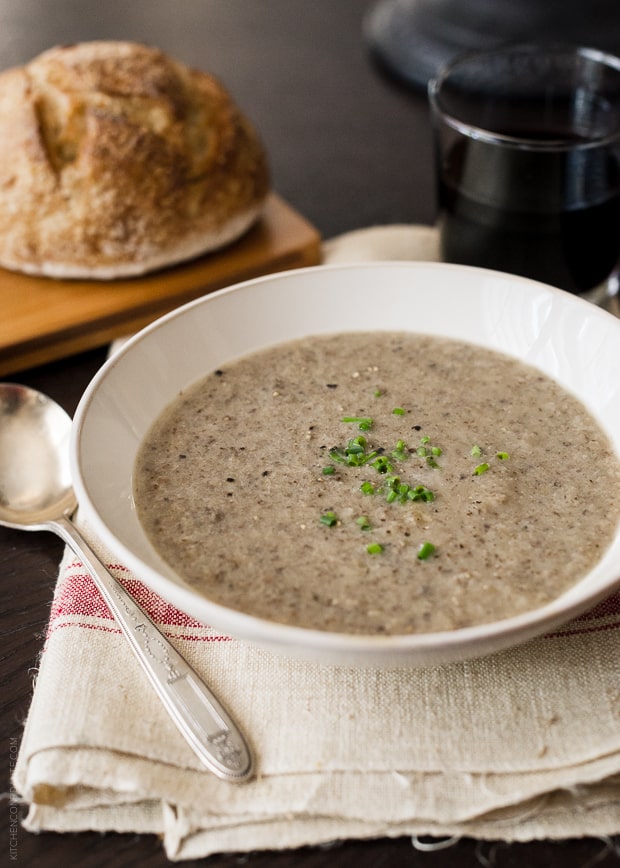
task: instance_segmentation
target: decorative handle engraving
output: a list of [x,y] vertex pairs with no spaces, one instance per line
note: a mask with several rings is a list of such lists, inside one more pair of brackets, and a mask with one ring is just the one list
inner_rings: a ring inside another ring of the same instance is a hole
[[208,769],[221,779],[233,782],[241,782],[249,779],[253,772],[252,756],[242,735],[226,711],[198,675],[162,634],[144,611],[102,564],[69,520],[62,520],[55,524],[55,529],[81,559],[107,603],[173,721],[190,746]]

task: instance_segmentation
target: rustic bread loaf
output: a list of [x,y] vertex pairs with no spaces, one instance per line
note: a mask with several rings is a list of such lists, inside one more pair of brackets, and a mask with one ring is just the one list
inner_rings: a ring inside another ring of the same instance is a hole
[[192,70],[157,49],[134,43],[97,41],[50,49],[26,65],[0,73],[0,266],[28,273],[58,277],[108,279],[142,274],[212,251],[240,237],[258,217],[269,188],[266,154],[253,128],[218,81],[204,72]]

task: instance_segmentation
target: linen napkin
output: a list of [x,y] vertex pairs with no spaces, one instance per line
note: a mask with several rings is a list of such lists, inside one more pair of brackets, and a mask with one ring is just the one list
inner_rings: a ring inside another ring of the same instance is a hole
[[[232,712],[257,754],[258,776],[246,785],[223,783],[204,770],[167,717],[81,563],[67,549],[62,561],[35,688],[14,775],[14,786],[29,806],[25,827],[34,832],[92,830],[158,834],[171,861],[213,854],[314,845],[342,839],[408,835],[461,836],[510,841],[620,834],[620,593],[616,593],[587,614],[551,634],[494,656],[439,667],[379,669],[334,667],[288,659],[245,645],[183,614],[152,593],[99,545],[87,526],[81,528],[99,554]],[[431,227],[391,226],[353,232],[324,244],[326,262],[372,259],[437,259],[437,235]]]

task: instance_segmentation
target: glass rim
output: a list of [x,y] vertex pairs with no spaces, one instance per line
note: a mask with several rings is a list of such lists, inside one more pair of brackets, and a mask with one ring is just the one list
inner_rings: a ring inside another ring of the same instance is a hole
[[564,137],[544,139],[501,133],[463,120],[443,107],[440,96],[441,87],[452,72],[459,67],[473,60],[512,53],[526,55],[543,51],[551,55],[559,55],[582,57],[613,70],[618,73],[620,81],[620,57],[606,51],[588,46],[559,43],[516,42],[499,45],[492,48],[471,50],[461,53],[444,65],[438,71],[428,82],[427,93],[430,105],[434,115],[456,131],[467,137],[488,143],[518,149],[538,151],[572,151],[592,149],[605,145],[620,138],[620,124],[616,131],[584,141],[578,141]]

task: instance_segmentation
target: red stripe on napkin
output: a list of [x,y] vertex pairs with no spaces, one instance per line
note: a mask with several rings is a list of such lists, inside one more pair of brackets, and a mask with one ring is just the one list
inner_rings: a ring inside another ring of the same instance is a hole
[[[81,572],[83,565],[77,561],[68,565],[66,574],[58,589],[52,604],[48,628],[48,636],[58,628],[68,626],[76,626],[118,633],[120,629],[114,625],[114,617],[89,574]],[[185,631],[181,634],[175,629],[174,634],[175,638],[205,641],[231,641],[231,637],[214,632],[208,632],[211,628],[176,608],[150,589],[140,581],[130,577],[125,578],[116,575],[135,601],[140,605],[153,621],[164,629],[181,627]],[[116,564],[108,564],[107,568],[113,573],[129,572],[124,566]],[[102,624],[85,623],[82,618],[96,619],[109,622],[109,626]]]
[[[77,561],[68,565],[66,574],[53,600],[48,628],[48,637],[59,627],[74,626],[119,633],[119,628],[115,626],[113,616],[88,573],[81,572],[83,565]],[[183,628],[183,633],[179,634],[178,629],[174,630],[174,637],[197,641],[231,641],[231,637],[218,633],[170,604],[140,581],[132,577],[117,576],[134,599],[165,632],[166,628]],[[585,613],[565,625],[545,635],[549,638],[611,630],[620,628],[620,590],[607,598]],[[108,564],[108,569],[113,573],[130,573],[125,566],[117,564]],[[82,618],[96,619],[109,622],[109,625],[83,622]]]

